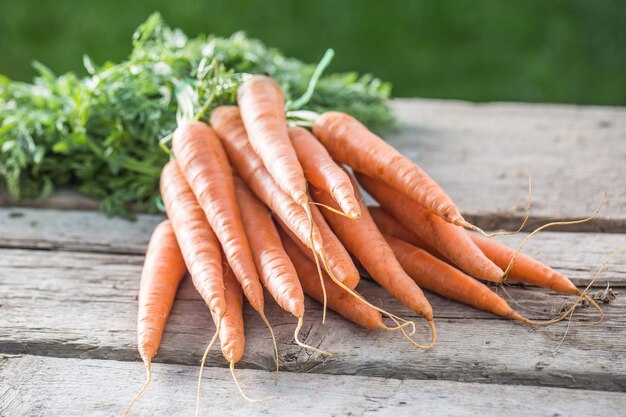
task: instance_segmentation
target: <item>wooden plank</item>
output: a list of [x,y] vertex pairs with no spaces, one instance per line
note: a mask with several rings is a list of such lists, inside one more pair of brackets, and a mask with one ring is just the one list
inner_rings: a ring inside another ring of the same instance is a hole
[[596,209],[605,190],[610,194],[607,205],[597,220],[570,228],[566,230],[625,232],[626,226],[626,108],[499,103],[479,104],[455,101],[425,100],[393,100],[392,105],[403,127],[398,134],[389,136],[389,142],[419,164],[442,186],[472,220],[484,227],[515,229],[523,218],[525,209],[528,177],[532,177],[534,192],[533,225],[548,220],[587,216]]
[[[396,99],[391,104],[401,126],[399,133],[387,135],[389,142],[420,165],[435,178],[454,199],[470,220],[485,228],[516,229],[524,215],[528,177],[532,177],[534,186],[534,207],[530,227],[552,220],[588,216],[598,206],[604,190],[610,194],[607,206],[593,222],[569,227],[565,230],[626,232],[626,108],[606,107],[500,103],[478,104],[456,101],[413,99]],[[17,205],[54,208],[94,209],[98,205],[93,200],[67,190],[62,190],[49,201],[36,200],[17,203],[0,194],[0,205]]]
[[[202,414],[226,416],[254,415],[315,416],[345,415],[382,416],[388,415],[410,416],[452,415],[457,416],[516,416],[601,415],[605,417],[622,415],[626,394],[617,393],[538,387],[525,387],[454,382],[405,380],[350,376],[282,374],[278,385],[274,385],[271,373],[252,370],[238,370],[238,377],[248,386],[247,393],[256,398],[274,396],[271,400],[254,403],[245,402],[236,390],[227,369],[208,368],[204,371]],[[90,416],[121,415],[130,398],[142,382],[143,370],[141,364],[111,361],[66,359],[24,356],[0,359],[0,373],[5,381],[0,384],[0,416],[83,416],[87,409]],[[194,366],[155,364],[154,379],[150,388],[132,410],[134,416],[171,415],[189,415],[193,412],[198,367]]]
[[[73,210],[69,211],[17,208],[0,208],[0,247],[51,249],[92,252],[143,254],[154,226],[164,218],[158,215],[139,215],[135,223],[120,219],[111,219],[98,212]],[[614,250],[624,236],[617,234],[543,232],[530,240],[524,251],[564,273],[578,285],[585,285],[595,272],[605,257]],[[612,274],[605,275],[597,282],[597,286],[605,286],[609,283],[614,286],[626,285],[626,268],[615,267]],[[502,237],[496,238],[513,247],[517,247],[525,234]]]
[[166,217],[159,215],[138,215],[134,222],[119,218],[109,218],[103,214],[93,211],[44,209],[11,207],[9,208],[0,208],[0,247],[12,247],[50,249],[59,249],[94,252],[121,253],[129,253],[144,254],[150,236],[155,226]]
[[[332,313],[322,327],[320,306],[307,299],[307,314],[302,337],[308,343],[334,353],[334,358],[324,358],[301,349],[291,339],[296,320],[280,310],[268,297],[267,314],[276,331],[281,355],[281,368],[287,371],[388,377],[408,379],[438,379],[473,382],[554,386],[615,391],[626,391],[626,303],[622,296],[606,308],[608,320],[599,327],[572,327],[557,356],[551,354],[566,329],[565,323],[546,328],[535,329],[505,320],[429,295],[437,318],[439,342],[431,351],[417,351],[396,334],[363,331]],[[0,253],[0,352],[33,354],[49,356],[125,360],[136,360],[136,297],[142,258],[138,256],[50,251],[3,249]],[[156,361],[181,364],[196,364],[213,330],[208,311],[188,280],[184,280]],[[274,365],[268,331],[254,312],[246,306],[245,316],[248,345],[240,367],[271,370]],[[531,317],[548,317],[550,308],[559,308],[564,298],[538,289],[516,289],[511,292],[523,306],[542,309],[537,313],[528,312]],[[397,314],[409,317],[414,316],[394,302],[378,287],[364,281],[359,288],[373,302],[380,302]],[[215,349],[207,360],[210,366],[225,366],[225,361]],[[576,315],[580,320],[594,317],[592,309],[583,309]],[[427,332],[420,320],[419,339],[426,339]]]

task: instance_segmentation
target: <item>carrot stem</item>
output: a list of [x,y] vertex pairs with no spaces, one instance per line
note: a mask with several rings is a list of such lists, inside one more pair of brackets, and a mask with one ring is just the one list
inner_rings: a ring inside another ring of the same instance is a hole
[[334,55],[334,50],[330,48],[326,50],[324,55],[318,64],[309,82],[307,89],[303,95],[297,100],[287,107],[291,110],[296,110],[301,108],[309,102],[313,95],[316,86],[318,82],[324,71],[331,62]]

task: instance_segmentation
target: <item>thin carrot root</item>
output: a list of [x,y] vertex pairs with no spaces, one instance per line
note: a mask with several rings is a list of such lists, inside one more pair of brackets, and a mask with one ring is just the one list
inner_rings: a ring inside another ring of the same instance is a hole
[[599,206],[592,215],[586,218],[577,220],[569,221],[565,221],[551,222],[543,225],[537,228],[526,236],[522,241],[515,252],[508,264],[507,268],[505,269],[502,281],[504,282],[510,272],[517,257],[523,248],[526,243],[530,238],[546,228],[557,225],[572,225],[584,223],[589,221],[596,217],[605,204],[607,199],[607,193],[605,192],[602,200]]
[[514,318],[528,324],[540,326],[549,325],[561,321],[573,312],[583,298],[584,299],[589,302],[592,306],[598,310],[600,317],[598,320],[591,322],[585,322],[583,323],[579,322],[576,324],[583,326],[588,326],[600,324],[604,320],[605,316],[602,309],[587,293],[594,284],[606,267],[609,261],[626,247],[626,239],[624,239],[616,249],[604,259],[598,270],[594,275],[592,279],[582,292],[578,295],[576,300],[566,311],[556,318],[546,321],[535,321],[527,319],[522,316]]
[[223,316],[219,316],[217,323],[216,330],[209,343],[206,348],[202,358],[201,365],[198,378],[196,401],[195,412],[194,416],[197,417],[199,416],[200,404],[200,392],[203,370],[209,352],[211,348],[217,339],[221,326]]
[[314,347],[306,344],[300,341],[299,338],[299,334],[301,329],[303,325],[303,316],[298,317],[298,324],[294,332],[294,337],[295,341],[299,346],[308,350],[311,350],[320,354],[324,356],[333,357],[331,353]]
[[429,326],[431,331],[431,342],[427,345],[420,345],[414,340],[409,336],[412,334],[407,334],[404,328],[405,326],[399,324],[394,318],[391,319],[399,325],[395,328],[400,330],[404,338],[411,344],[415,347],[419,349],[427,350],[431,348],[436,344],[437,338],[436,329],[435,324],[433,320],[426,320]]
[[279,376],[279,358],[276,339],[275,336],[273,329],[266,316],[263,312],[259,312],[260,315],[270,332],[272,338],[275,357],[276,370],[275,383],[278,384]]
[[[311,248],[318,273],[323,294],[323,313],[322,324],[324,324],[326,319],[327,307],[327,297],[326,288],[324,282],[323,273],[319,261],[315,244],[313,230],[314,222],[312,217],[312,213],[308,204],[304,203],[302,206],[308,218],[310,227],[310,232],[309,239],[311,244]],[[323,251],[323,247],[320,249]]]
[[521,232],[526,225],[529,219],[531,211],[532,205],[532,182],[531,177],[529,177],[528,190],[528,199],[525,218],[519,227],[514,231],[507,231],[487,233],[482,229],[468,222],[464,219],[462,219],[458,222],[454,223],[464,228],[475,231],[486,237],[504,236],[513,235]]
[[396,323],[399,329],[403,334],[414,346],[427,349],[433,346],[436,341],[436,334],[434,324],[430,319],[429,323],[433,337],[431,344],[424,346],[416,344],[405,331],[404,326],[399,323],[407,324],[408,323],[412,324],[413,328],[412,335],[415,331],[415,324],[411,321],[405,319],[395,315],[381,308],[377,307],[370,303],[361,296],[352,290],[344,284],[333,274],[329,265],[327,259],[324,249],[322,247],[321,259],[327,273],[334,283],[354,297],[368,306],[388,317]]
[[123,415],[124,417],[128,416],[132,407],[137,400],[141,397],[148,387],[151,381],[151,361],[147,360],[149,361],[145,361],[146,375],[146,379],[144,383],[139,391],[133,398],[130,403],[127,407]]
[[412,321],[408,321],[402,324],[397,323],[397,325],[393,327],[389,327],[387,326],[383,323],[382,327],[381,329],[385,331],[389,331],[391,332],[401,330],[401,329],[411,325],[413,326],[412,332],[408,334],[411,335],[415,333],[415,323]]
[[242,397],[247,401],[254,403],[260,402],[272,399],[275,397],[268,397],[260,399],[253,399],[249,397],[243,392],[242,388],[239,383],[235,373],[235,366],[234,368],[235,363],[234,361],[230,361],[230,371],[234,381]]
[[320,203],[316,202],[309,202],[309,204],[319,206],[324,208],[331,212],[336,214],[347,218],[351,220],[357,220],[361,217],[359,216],[354,216],[343,212],[325,204]]

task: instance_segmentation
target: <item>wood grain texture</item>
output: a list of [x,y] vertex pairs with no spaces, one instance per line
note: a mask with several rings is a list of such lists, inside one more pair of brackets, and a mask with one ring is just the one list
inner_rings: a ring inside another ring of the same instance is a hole
[[[245,402],[236,390],[227,370],[222,368],[206,368],[203,383],[202,415],[238,416],[245,415],[279,415],[301,417],[358,415],[363,416],[422,416],[443,415],[466,416],[512,416],[599,415],[606,417],[622,415],[626,394],[541,387],[526,387],[438,381],[423,381],[328,375],[302,375],[283,373],[278,385],[274,385],[272,375],[268,372],[251,370],[238,370],[238,377],[248,386],[247,393],[256,398],[272,396],[276,399],[253,403]],[[66,359],[23,356],[0,358],[0,375],[12,383],[0,385],[0,416],[84,416],[87,409],[92,417],[121,415],[130,398],[143,381],[143,369],[140,364],[111,361]],[[191,415],[195,402],[196,381],[198,368],[194,366],[155,364],[153,384],[133,409],[132,416],[175,415]]]
[[[55,249],[75,251],[130,254],[143,255],[153,229],[164,217],[157,215],[139,215],[134,223],[121,219],[111,219],[98,212],[73,210],[66,211],[23,208],[0,208],[0,247],[13,248]],[[524,252],[548,264],[568,276],[578,285],[585,285],[607,255],[612,252],[622,239],[626,236],[621,234],[542,232],[531,239],[525,248]],[[626,285],[626,268],[616,267],[611,275],[605,275],[597,282],[597,286],[615,285]],[[515,248],[526,234],[520,234],[514,236],[498,237],[497,240]]]
[[524,215],[527,197],[528,177],[532,177],[534,206],[531,226],[543,223],[549,220],[589,216],[599,204],[605,190],[609,195],[607,205],[598,218],[592,222],[568,228],[567,230],[625,232],[626,226],[626,108],[499,103],[477,104],[455,101],[409,99],[392,101],[392,106],[402,126],[399,133],[388,137],[389,142],[424,168],[450,195],[469,218],[483,227],[516,229]]
[[[566,329],[565,323],[546,328],[532,329],[429,294],[438,324],[439,341],[435,349],[424,352],[415,350],[397,334],[363,331],[332,313],[322,327],[320,306],[308,299],[302,338],[308,343],[331,352],[336,356],[330,360],[300,349],[291,339],[296,320],[268,301],[266,312],[277,333],[282,369],[288,371],[414,379],[438,379],[471,382],[553,386],[614,391],[626,391],[626,340],[624,336],[626,305],[622,296],[606,308],[608,320],[599,327],[572,327],[557,356],[550,355]],[[0,352],[62,357],[125,360],[138,360],[136,349],[136,295],[142,260],[141,256],[54,251],[2,249],[0,255]],[[196,364],[213,330],[207,309],[188,280],[184,280],[167,327],[162,346],[156,358],[159,363]],[[245,313],[247,348],[240,367],[269,370],[274,367],[269,333],[252,309],[246,306]],[[546,318],[562,305],[565,298],[537,289],[511,289],[511,293],[521,304],[538,312],[527,312],[532,318]],[[393,301],[377,285],[364,281],[358,288],[366,297],[406,317],[414,317],[410,312]],[[226,366],[219,350],[215,349],[208,358],[209,366]],[[580,320],[594,318],[594,312],[588,308],[580,310],[576,317]],[[419,338],[425,338],[428,332],[420,321]]]
[[[550,221],[576,217],[586,217],[596,209],[605,190],[609,195],[607,206],[593,222],[570,227],[566,230],[626,232],[626,108],[561,105],[499,103],[475,104],[461,101],[416,99],[397,99],[390,102],[402,128],[397,133],[388,135],[386,139],[400,151],[421,165],[451,196],[470,220],[487,229],[516,229],[524,216],[527,197],[528,178],[532,176],[534,207],[530,227]],[[76,192],[61,190],[49,200],[25,200],[17,203],[4,194],[0,194],[0,206],[23,206],[65,209],[96,209],[97,202]]]

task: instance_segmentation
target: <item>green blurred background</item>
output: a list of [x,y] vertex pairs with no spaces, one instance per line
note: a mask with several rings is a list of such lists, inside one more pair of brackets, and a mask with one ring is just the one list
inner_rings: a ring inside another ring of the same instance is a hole
[[393,83],[395,96],[412,96],[490,101],[499,100],[626,105],[626,3],[622,0],[534,0],[522,1],[488,0],[463,1],[419,0],[312,0],[304,2],[289,0],[176,0],[131,1],[127,0],[0,0],[0,72],[14,79],[28,80],[34,75],[31,60],[40,60],[58,73],[70,70],[82,72],[82,54],[87,53],[97,62],[122,59],[129,53],[131,33],[152,11],[160,11],[170,25],[181,28],[190,36],[200,32],[227,35],[241,29],[290,55],[312,62],[318,61],[326,47],[334,47],[337,53],[331,69],[370,72]]

